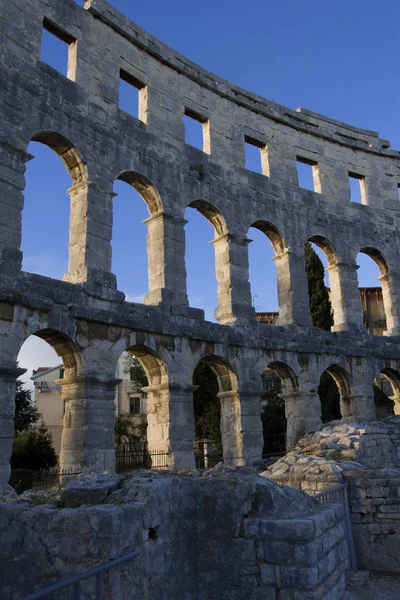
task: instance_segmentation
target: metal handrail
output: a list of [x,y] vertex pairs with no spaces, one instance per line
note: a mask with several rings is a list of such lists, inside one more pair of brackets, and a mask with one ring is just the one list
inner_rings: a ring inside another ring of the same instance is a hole
[[345,527],[350,569],[352,571],[356,571],[357,569],[356,557],[354,541],[347,493],[347,484],[341,484],[312,496],[323,503],[335,503],[335,496],[337,496],[339,502],[343,505],[344,509]]
[[96,577],[96,600],[102,600],[103,596],[103,581],[102,577],[103,573],[130,560],[140,555],[140,550],[138,549],[118,558],[93,568],[89,570],[58,582],[38,592],[26,596],[21,600],[39,600],[50,596],[51,600],[56,600],[58,592],[71,586],[74,586],[74,600],[81,600],[81,582],[84,580],[94,576]]

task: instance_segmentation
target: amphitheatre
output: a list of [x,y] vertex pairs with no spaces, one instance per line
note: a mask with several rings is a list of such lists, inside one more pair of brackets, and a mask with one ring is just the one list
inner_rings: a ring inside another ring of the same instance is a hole
[[[52,345],[64,363],[65,375],[60,381],[65,410],[60,466],[94,474],[115,471],[114,419],[115,367],[121,353],[128,350],[138,358],[148,377],[148,450],[168,452],[170,469],[194,468],[193,372],[200,361],[208,362],[218,379],[221,408],[221,431],[225,465],[250,466],[261,459],[263,442],[260,414],[261,375],[267,367],[280,377],[285,401],[288,447],[321,427],[321,405],[317,390],[321,376],[326,370],[339,385],[341,416],[347,422],[364,423],[376,420],[372,382],[381,374],[391,381],[396,413],[400,413],[400,280],[398,231],[400,226],[400,155],[374,132],[360,129],[303,109],[291,110],[240,88],[197,66],[128,20],[104,0],[88,0],[83,7],[72,0],[0,0],[1,18],[7,25],[0,40],[2,89],[0,96],[1,124],[0,219],[0,440],[0,486],[8,486],[13,436],[15,381],[21,373],[16,360],[23,342],[33,334]],[[21,227],[28,145],[33,140],[46,145],[59,155],[72,177],[68,272],[61,281],[22,271]],[[133,185],[147,205],[149,291],[142,304],[127,302],[111,270],[113,183],[118,179]],[[214,227],[215,268],[218,285],[217,323],[206,321],[202,310],[189,306],[186,287],[184,212],[188,205],[198,210]],[[258,322],[252,303],[248,270],[248,228],[259,228],[273,244],[278,281],[279,319],[275,326]],[[312,326],[304,261],[305,242],[314,242],[327,254],[334,322],[331,333]],[[379,265],[387,328],[384,336],[373,336],[365,330],[358,288],[356,255],[363,251]],[[68,77],[64,77],[39,60],[43,27],[69,45]],[[122,112],[117,105],[120,78],[139,89],[139,119]],[[203,124],[203,152],[186,144],[182,116],[186,115]],[[260,149],[263,174],[245,169],[245,142]],[[295,163],[300,162],[312,166],[314,192],[300,188]],[[361,180],[362,204],[350,202],[349,176]],[[283,595],[278,598],[341,598],[321,591],[314,595]],[[219,598],[276,598],[272,595],[241,595],[237,592]],[[308,500],[299,501],[299,514],[314,510]],[[186,598],[212,598],[195,592]]]

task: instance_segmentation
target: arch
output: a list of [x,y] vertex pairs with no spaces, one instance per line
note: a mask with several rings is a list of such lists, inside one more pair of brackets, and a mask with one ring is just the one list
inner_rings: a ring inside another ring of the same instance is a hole
[[[374,396],[377,419],[380,420],[394,414],[400,414],[400,375],[398,371],[392,368],[386,367],[380,371],[374,381],[373,390],[374,388]],[[389,383],[390,389],[385,389],[384,380],[385,380]]]
[[132,186],[139,194],[146,203],[148,208],[149,214],[152,216],[162,212],[163,208],[161,198],[155,186],[144,176],[138,172],[130,171],[123,171],[116,179],[124,182]]
[[388,265],[386,260],[382,253],[378,249],[371,247],[362,247],[358,252],[365,254],[371,258],[379,267],[381,276],[388,274]]
[[227,360],[217,355],[210,355],[203,358],[198,361],[199,363],[202,361],[206,362],[217,377],[220,393],[225,392],[236,392],[238,389],[238,379],[235,371]]
[[308,238],[309,242],[313,243],[324,252],[327,258],[329,268],[330,267],[336,265],[337,261],[337,252],[335,247],[332,242],[325,237],[321,235],[313,235]]
[[196,209],[199,212],[209,221],[214,228],[217,235],[222,235],[227,233],[228,231],[225,218],[222,215],[217,208],[210,203],[204,200],[194,200],[188,204],[188,207]]
[[340,365],[335,363],[328,366],[321,375],[318,387],[318,393],[321,403],[321,417],[323,422],[326,422],[352,416],[354,412],[354,408],[352,404],[350,377],[349,373]]
[[273,247],[275,254],[278,255],[285,251],[287,248],[287,244],[285,240],[280,232],[277,227],[268,221],[262,220],[257,220],[250,225],[250,227],[254,227],[262,232],[267,236],[271,243]]
[[55,152],[63,162],[71,177],[74,184],[86,182],[88,178],[87,168],[86,164],[83,160],[81,154],[73,144],[63,136],[53,131],[41,131],[33,136],[30,141],[38,142],[47,146]]
[[127,351],[135,355],[145,372],[150,387],[157,386],[162,386],[168,384],[168,372],[165,364],[159,356],[153,350],[146,346],[142,345],[133,345],[128,348]]
[[[383,335],[384,331],[391,332],[396,330],[398,322],[397,309],[397,300],[392,288],[390,279],[388,263],[382,252],[375,248],[369,246],[365,246],[360,249],[359,253],[367,256],[375,263],[379,270],[378,285],[374,283],[371,285],[370,281],[371,269],[367,270],[367,266],[363,264],[365,276],[368,272],[368,283],[360,285],[360,276],[358,278],[358,286],[360,290],[360,300],[363,316],[363,321],[367,328],[368,332],[374,335]],[[359,272],[359,276],[363,271],[362,270]]]
[[266,367],[264,371],[268,370],[271,371],[277,375],[281,381],[284,393],[295,392],[298,390],[298,380],[296,375],[294,371],[290,366],[285,363],[281,361],[271,361]]

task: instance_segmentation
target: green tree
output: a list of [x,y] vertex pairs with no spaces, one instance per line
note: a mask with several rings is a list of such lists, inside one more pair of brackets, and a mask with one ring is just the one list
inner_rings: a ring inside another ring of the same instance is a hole
[[123,413],[116,418],[114,430],[115,432],[115,440],[117,445],[126,444],[131,452],[135,451],[138,443],[146,439],[147,427],[147,420],[145,415],[134,416],[127,413]]
[[53,445],[52,438],[43,421],[38,428],[30,427],[24,431],[15,436],[13,443],[13,449],[10,462],[12,469],[23,469],[38,470],[45,468],[56,466],[58,461]]
[[309,301],[310,309],[313,325],[329,332],[333,323],[333,318],[328,289],[326,287],[324,281],[325,270],[321,261],[308,241],[305,246],[305,266],[308,285]]
[[[312,319],[313,325],[323,330],[330,331],[333,324],[333,317],[328,290],[325,285],[324,278],[325,272],[323,264],[308,241],[305,246],[305,264],[308,287],[310,311]],[[337,385],[329,373],[324,372],[321,377],[318,389],[318,393],[321,401],[321,417],[323,422],[327,422],[341,418],[340,407],[340,394]]]
[[31,391],[23,388],[23,384],[20,380],[16,380],[15,412],[15,418],[14,416],[15,429],[16,435],[28,429],[32,425],[38,422],[41,416],[31,398]]
[[149,384],[144,370],[138,359],[134,355],[129,352],[124,352],[123,368],[123,372],[130,375],[130,381],[136,385],[138,393],[143,387],[147,387]]
[[193,394],[195,427],[195,438],[199,440],[203,439],[207,439],[217,444],[221,444],[221,432],[220,428],[221,412],[221,408],[219,399],[217,395],[219,392],[219,387],[217,379],[210,366],[203,360],[197,366],[194,372],[193,384],[199,387]]

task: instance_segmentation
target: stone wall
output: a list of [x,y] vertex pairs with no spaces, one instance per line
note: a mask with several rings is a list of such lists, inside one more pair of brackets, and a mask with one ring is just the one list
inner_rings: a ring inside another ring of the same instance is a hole
[[312,495],[331,488],[339,484],[346,483],[348,487],[348,496],[358,568],[395,573],[400,573],[400,478],[399,443],[400,423],[398,418],[390,418],[387,423],[373,423],[366,425],[349,424],[326,427],[319,432],[300,440],[294,451],[271,466],[265,474],[270,479],[281,484],[295,487]]
[[[208,361],[219,381],[224,459],[249,464],[262,454],[261,375],[267,366],[281,378],[288,426],[287,437],[289,448],[305,433],[321,426],[321,408],[317,390],[322,373],[327,370],[339,385],[342,417],[365,422],[375,417],[372,382],[382,372],[394,386],[395,411],[400,408],[400,276],[397,238],[400,227],[399,154],[377,135],[302,109],[294,111],[246,91],[202,69],[138,27],[103,0],[87,0],[84,7],[71,0],[0,0],[0,78],[3,83],[0,93],[1,132],[0,137],[0,485],[8,484],[13,433],[14,396],[18,351],[31,334],[45,339],[61,357],[65,368],[62,390],[65,412],[60,461],[62,467],[101,472],[115,469],[114,414],[115,367],[122,351],[131,351],[141,362],[148,378],[148,449],[168,453],[171,466],[194,466],[193,373],[199,361]],[[26,163],[32,158],[27,149],[32,140],[46,145],[57,153],[72,177],[68,273],[59,281],[23,271],[21,245]],[[135,187],[147,205],[149,291],[142,304],[127,302],[111,269],[114,183],[117,178]],[[215,323],[205,321],[203,310],[188,306],[186,275],[184,213],[187,206],[195,207],[213,225],[218,298]],[[279,298],[279,325],[259,324],[252,303],[248,267],[249,229],[253,226],[264,232],[274,246]],[[308,239],[322,247],[328,258],[334,321],[333,331],[323,332],[311,325],[303,247]],[[379,264],[388,335],[378,338],[365,332],[358,288],[356,256],[361,249]],[[67,77],[40,60],[43,28],[69,45]],[[118,89],[121,76],[140,88],[139,119],[119,109]],[[202,121],[205,141],[203,152],[185,143],[184,114]],[[263,174],[245,169],[245,141],[257,146],[262,154]],[[297,161],[311,165],[314,173],[314,192],[299,187]],[[362,178],[363,204],[350,202],[349,173]]]
[[[72,508],[56,508],[54,493],[37,499],[34,506],[32,493],[28,492],[19,501],[0,505],[0,584],[3,600],[16,600],[61,578],[86,569],[138,548],[142,553],[133,563],[116,570],[106,582],[105,596],[111,600],[169,600],[173,598],[239,600],[283,599],[288,600],[341,600],[344,591],[347,560],[343,515],[340,507],[324,507],[306,495],[289,488],[283,488],[249,472],[222,470],[218,466],[201,477],[195,473],[184,476],[174,476],[151,473],[119,480],[81,478],[67,488],[60,498]],[[85,599],[92,598],[88,591]]]

